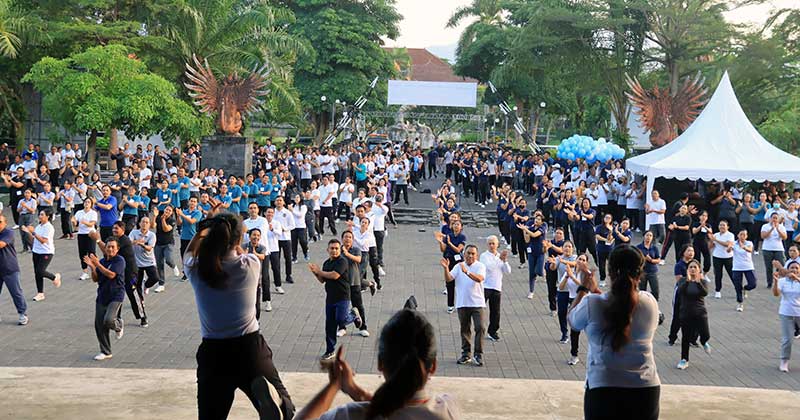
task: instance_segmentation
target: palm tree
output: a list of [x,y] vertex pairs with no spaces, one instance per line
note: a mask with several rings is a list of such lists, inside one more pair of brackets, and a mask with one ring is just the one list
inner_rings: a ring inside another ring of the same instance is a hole
[[476,18],[478,19],[465,28],[460,37],[457,47],[456,54],[460,56],[460,52],[465,50],[475,39],[477,31],[481,25],[492,26],[501,26],[503,23],[502,11],[503,13],[502,0],[473,0],[470,5],[457,8],[451,16],[446,26],[449,28],[454,28],[463,20],[469,18]]
[[26,22],[25,17],[18,12],[12,5],[10,0],[0,0],[0,56],[11,58],[16,58],[23,42],[20,38],[20,34],[26,30]]
[[158,53],[182,74],[185,63],[190,62],[192,54],[207,60],[216,74],[223,75],[233,72],[244,73],[269,62],[272,68],[270,89],[272,98],[267,103],[276,106],[284,113],[300,112],[299,96],[292,86],[292,64],[298,56],[308,54],[311,48],[300,39],[286,32],[285,27],[294,22],[294,16],[288,9],[274,6],[267,0],[242,1],[238,0],[187,0],[176,10],[170,10],[169,14],[149,23],[151,33],[162,36],[166,41]]

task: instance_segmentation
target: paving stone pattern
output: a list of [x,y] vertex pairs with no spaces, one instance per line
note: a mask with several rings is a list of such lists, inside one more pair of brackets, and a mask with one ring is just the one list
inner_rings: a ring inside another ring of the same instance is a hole
[[[349,335],[338,340],[346,346],[346,357],[358,372],[376,373],[376,339],[382,325],[413,294],[417,299],[420,309],[433,324],[437,335],[440,361],[437,375],[459,377],[524,378],[566,380],[583,380],[585,373],[586,340],[581,336],[580,364],[568,367],[569,345],[558,344],[559,330],[557,320],[549,315],[544,281],[538,281],[534,300],[527,300],[527,268],[518,269],[516,259],[511,274],[504,282],[501,322],[502,342],[485,342],[484,367],[460,366],[454,362],[460,353],[459,323],[456,314],[447,314],[439,255],[430,225],[390,227],[385,256],[387,274],[384,289],[374,296],[363,295],[371,338]],[[139,328],[126,300],[123,313],[127,325],[123,339],[116,341],[112,338],[113,359],[100,363],[90,360],[98,350],[93,328],[95,285],[88,281],[80,281],[76,241],[56,240],[56,255],[50,271],[63,273],[64,284],[59,290],[46,283],[46,301],[29,303],[30,325],[17,327],[15,310],[7,292],[0,294],[0,366],[107,367],[142,368],[196,368],[195,353],[201,339],[191,286],[173,277],[168,270],[166,292],[146,297],[146,305],[151,325],[148,329]],[[671,348],[665,343],[671,311],[673,261],[671,254],[667,265],[661,268],[660,283],[662,294],[660,305],[668,320],[658,329],[654,344],[659,373],[665,384],[732,386],[800,390],[800,361],[796,361],[790,374],[778,372],[780,336],[777,312],[778,301],[765,286],[762,260],[755,258],[760,288],[751,292],[744,313],[737,313],[733,287],[726,277],[723,288],[723,300],[707,299],[713,352],[709,357],[700,349],[691,349],[691,367],[683,372],[674,368],[681,355],[679,344]],[[276,364],[281,371],[318,372],[318,357],[324,350],[324,291],[302,263],[293,265],[295,284],[285,285],[286,295],[273,294],[274,312],[261,314],[261,330],[274,352]],[[20,255],[23,289],[28,300],[35,294],[30,254]],[[470,243],[483,244],[484,238],[497,230],[467,227],[465,231]],[[430,195],[411,192],[412,207],[430,206]],[[322,242],[310,245],[313,262],[322,263],[325,255]],[[800,339],[795,342],[795,360],[800,359]]]

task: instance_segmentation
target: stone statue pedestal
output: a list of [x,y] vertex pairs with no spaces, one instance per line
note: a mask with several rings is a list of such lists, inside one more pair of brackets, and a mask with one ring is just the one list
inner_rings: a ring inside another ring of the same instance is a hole
[[220,135],[209,136],[203,137],[201,141],[202,161],[202,168],[223,169],[226,178],[232,175],[239,177],[252,173],[253,140],[250,138],[234,136]]

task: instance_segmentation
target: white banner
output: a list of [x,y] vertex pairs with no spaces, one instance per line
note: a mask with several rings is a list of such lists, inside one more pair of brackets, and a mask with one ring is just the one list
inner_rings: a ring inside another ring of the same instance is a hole
[[469,82],[440,82],[388,80],[388,105],[417,105],[463,107],[475,108],[477,101],[477,83]]

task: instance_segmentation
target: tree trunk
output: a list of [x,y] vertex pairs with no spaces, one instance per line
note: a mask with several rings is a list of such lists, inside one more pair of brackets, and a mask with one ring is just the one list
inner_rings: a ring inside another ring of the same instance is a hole
[[533,125],[532,136],[534,144],[538,144],[537,137],[540,119],[541,113],[538,109],[534,114],[534,120]]
[[89,168],[90,177],[94,174],[95,170],[96,163],[97,137],[97,129],[92,129],[89,137],[86,142],[86,156]]
[[[109,154],[112,151],[119,152],[118,135],[117,129],[113,128],[108,131],[109,139]],[[117,170],[116,160],[110,158],[108,165],[109,169],[113,170]]]
[[669,61],[667,64],[667,68],[669,73],[670,81],[670,95],[674,97],[677,93],[679,88],[680,76],[678,63],[675,61]]
[[18,154],[25,149],[25,131],[23,123],[15,114],[10,102],[8,100],[8,96],[14,93],[12,88],[0,90],[0,97],[3,107],[11,119],[14,132],[15,142],[15,146]]
[[554,126],[555,120],[554,118],[550,118],[549,120],[548,127],[546,133],[546,135],[545,144],[549,144],[549,142],[551,131]]

